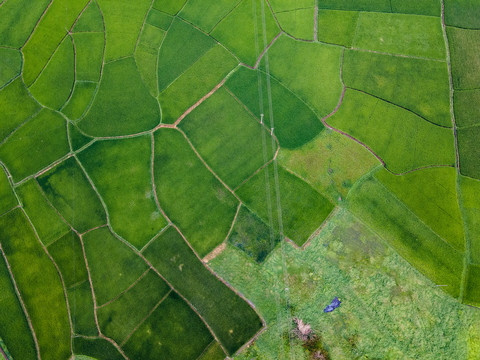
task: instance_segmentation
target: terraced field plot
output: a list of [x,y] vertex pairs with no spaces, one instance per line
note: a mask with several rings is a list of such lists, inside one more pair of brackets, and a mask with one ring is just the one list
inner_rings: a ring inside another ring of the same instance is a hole
[[[480,123],[480,2],[461,0],[49,0],[0,0],[0,356],[7,360],[174,359],[218,360],[228,358],[253,359],[480,358]],[[330,315],[321,310],[337,295],[343,304]],[[299,319],[310,325],[313,332],[299,337]]]

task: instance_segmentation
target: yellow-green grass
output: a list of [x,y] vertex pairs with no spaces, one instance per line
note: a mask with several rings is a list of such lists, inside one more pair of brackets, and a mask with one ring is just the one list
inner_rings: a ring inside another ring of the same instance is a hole
[[74,125],[70,122],[68,125],[68,131],[71,147],[73,151],[78,151],[76,150],[80,149],[89,143],[94,140],[92,138],[85,135]]
[[52,206],[48,203],[36,181],[33,179],[24,183],[18,187],[15,190],[19,197],[24,210],[33,224],[38,235],[43,244],[47,246],[54,241],[68,232],[70,228],[60,217]]
[[144,252],[144,255],[172,286],[188,300],[211,328],[230,356],[234,354],[238,349],[258,332],[262,326],[262,322],[254,310],[244,300],[212,274],[196,256],[174,227],[170,227],[149,245]]
[[[480,311],[464,306],[444,292],[416,270],[364,224],[345,210],[340,210],[329,221],[317,237],[313,239],[303,252],[287,244],[283,250],[278,247],[263,265],[256,264],[241,251],[229,245],[226,249],[209,263],[212,268],[256,305],[258,311],[265,316],[267,328],[253,344],[236,357],[241,360],[260,359],[276,359],[289,354],[288,332],[294,325],[285,311],[285,300],[281,297],[277,309],[275,296],[285,294],[280,284],[276,286],[275,282],[284,277],[282,263],[284,258],[287,268],[292,316],[296,316],[310,324],[332,359],[403,359],[428,358],[465,359],[468,353],[474,359],[478,330]],[[333,313],[323,314],[323,310],[336,295],[343,303]],[[296,359],[309,359],[300,342],[295,341],[292,348]]]
[[455,168],[431,168],[425,169],[400,176],[393,175],[386,170],[382,170],[375,174],[376,178],[392,192],[394,196],[404,203],[410,209],[428,226],[442,238],[462,253],[465,249],[465,237],[461,212],[459,206],[457,192],[456,188],[457,184],[457,173]]
[[304,179],[318,191],[326,195],[332,203],[336,203],[345,197],[355,182],[363,175],[375,166],[380,164],[378,160],[367,150],[359,144],[352,140],[336,132],[329,130],[325,130],[312,141],[295,150],[281,149],[278,156],[279,164],[297,174]]
[[71,38],[67,36],[62,42],[53,55],[43,70],[35,81],[29,88],[32,95],[42,104],[52,109],[58,110],[65,104],[71,93],[74,85],[75,77],[75,56],[73,44]]
[[462,214],[464,218],[467,239],[469,239],[470,251],[470,261],[476,264],[480,264],[480,181],[461,176],[459,178],[459,182],[461,197],[461,202]]
[[480,308],[480,265],[469,265],[467,272],[467,278],[465,292],[463,300],[465,303],[476,306]]
[[155,26],[160,29],[166,31],[170,26],[173,20],[173,17],[161,11],[155,9],[155,8],[151,8],[147,16],[146,23]]
[[83,12],[75,24],[73,28],[73,32],[104,32],[103,18],[97,3],[96,1],[91,1],[87,8]]
[[438,236],[413,213],[406,205],[401,202],[383,185],[373,177],[369,177],[359,184],[350,194],[348,198],[348,207],[355,215],[361,219],[394,248],[397,252],[422,273],[432,280],[435,284],[442,285],[442,289],[453,297],[459,297],[463,268],[463,254]]
[[307,40],[313,40],[314,36],[314,26],[315,10],[314,6],[309,8],[303,8],[292,10],[280,12],[276,12],[276,17],[280,25],[285,32],[290,35],[298,39]]
[[153,8],[154,8],[161,11],[171,15],[176,15],[182,8],[186,2],[188,0],[154,0],[153,4]]
[[98,306],[102,305],[118,296],[121,292],[125,290],[147,270],[147,266],[143,260],[134,253],[132,249],[115,237],[107,228],[103,227],[89,232],[83,236],[85,251]]
[[[296,176],[285,170],[281,167],[278,167],[278,195],[276,189],[276,176],[273,163],[258,173],[238,189],[237,193],[247,207],[260,217],[265,223],[271,226],[277,231],[279,228],[277,196],[279,195],[284,235],[293,241],[299,246],[303,245],[328,216],[334,207],[330,201],[315,190],[309,185]],[[272,214],[270,215],[268,210],[269,206],[268,202],[267,191],[269,191],[271,200]],[[270,224],[270,216],[273,216],[273,224]],[[269,184],[265,182],[268,174]]]
[[177,225],[202,258],[224,240],[230,228],[239,202],[235,198],[208,170],[196,155],[180,132],[169,129],[161,129],[154,134],[155,143],[154,154],[154,175],[157,194],[160,205],[172,222]]
[[414,114],[404,109],[359,91],[347,89],[342,105],[337,113],[327,120],[329,124],[351,135],[371,148],[385,163],[387,168],[396,173],[401,173],[421,167],[432,165],[444,165],[453,166],[455,162],[454,137],[451,129],[439,127],[428,122]]
[[74,86],[73,91],[68,101],[65,105],[61,111],[67,117],[72,120],[76,120],[82,117],[88,108],[92,101],[98,86],[98,82],[82,81],[77,81]]
[[126,292],[122,294],[119,298],[103,307],[99,308],[97,311],[100,327],[105,335],[113,339],[118,343],[122,343],[143,320],[166,295],[171,289],[156,273],[150,270],[142,279]]
[[445,46],[440,18],[434,17],[415,15],[399,14],[391,14],[367,12],[362,12],[359,16],[353,44],[353,48],[358,48],[389,53],[408,55],[437,59],[445,59],[446,55]]
[[90,183],[80,167],[74,158],[71,157],[37,178],[37,180],[49,201],[73,228],[82,233],[92,228],[106,224],[106,216],[102,205]]
[[0,336],[7,345],[10,353],[16,359],[21,359],[30,360],[37,359],[35,346],[31,332],[26,318],[17,296],[9,274],[7,266],[2,255],[0,257],[0,287],[2,290],[0,294]]
[[206,348],[202,354],[198,359],[199,360],[221,360],[225,359],[225,354],[218,342],[214,341]]
[[245,252],[250,257],[258,263],[262,263],[268,255],[282,239],[280,237],[274,230],[267,225],[256,215],[249,210],[245,206],[241,206],[234,225],[228,238],[228,242]]
[[73,337],[73,350],[76,355],[84,355],[88,356],[87,360],[94,359],[123,360],[125,359],[118,351],[113,344],[106,340],[101,338],[91,338]]
[[[152,53],[157,54],[160,47],[163,41],[165,35],[165,31],[147,23],[145,23],[139,39],[139,45],[149,48]],[[151,76],[156,73],[156,69],[149,75]]]
[[70,328],[65,297],[60,278],[56,268],[42,248],[22,210],[17,209],[0,218],[0,235],[4,252],[10,265],[18,287],[35,331],[42,359],[49,360],[67,359],[71,356],[70,343]]
[[453,85],[455,89],[472,89],[480,87],[480,58],[477,56],[480,51],[480,30],[471,30],[449,27],[447,27],[447,32],[449,43],[451,58]]
[[[128,357],[132,359],[188,359],[195,360],[211,342],[213,338],[204,323],[186,303],[183,299],[173,292],[172,292],[141,325],[133,334],[132,336],[122,347]],[[157,345],[162,343],[162,347]]]
[[151,48],[141,43],[137,47],[135,53],[135,60],[138,70],[145,85],[148,89],[151,95],[155,97],[158,96],[158,83],[156,75],[157,71],[157,61],[158,51]]
[[[264,115],[263,120],[267,127],[271,129],[270,112],[268,98],[268,90],[267,81],[270,80],[270,86],[272,101],[272,113],[274,120],[274,133],[277,138],[279,143],[282,148],[296,148],[310,141],[320,132],[325,129],[314,112],[298,97],[279,82],[273,78],[267,79],[266,75],[262,72],[251,70],[245,67],[241,67],[227,80],[226,87],[260,120],[262,112]],[[262,99],[260,100],[259,88],[262,93]],[[259,87],[259,79],[261,82],[262,88]],[[261,107],[260,101],[263,102]],[[270,144],[267,148],[271,148]]]
[[104,52],[104,34],[102,33],[84,32],[86,33],[78,33],[72,34],[75,50],[76,59],[75,60],[75,67],[76,81],[81,80],[98,82],[100,80],[100,76]]
[[109,213],[110,223],[116,233],[136,247],[140,249],[168,223],[156,206],[151,178],[151,158],[152,154],[151,141],[151,136],[147,136],[118,140],[109,140],[96,142],[79,154],[79,158],[105,202]]
[[35,173],[68,153],[69,149],[66,128],[66,122],[64,118],[56,112],[46,109],[42,109],[41,111],[9,137],[7,141],[0,145],[0,159],[9,169],[15,182]]
[[[234,188],[238,186],[265,163],[262,149],[262,131],[266,132],[251,114],[229,94],[226,90],[222,88],[200,105],[183,120],[180,126],[202,157],[228,186]],[[271,136],[267,134],[267,161],[271,160],[274,155],[271,144]]]
[[[243,62],[251,66],[255,64],[257,58],[266,45],[270,43],[280,30],[266,1],[262,0],[255,0],[255,4],[248,0],[244,0],[219,23],[211,33],[213,37],[230,50]],[[263,37],[263,19],[265,19],[266,37],[266,44],[264,44]],[[256,50],[256,41],[258,41],[258,54]],[[264,10],[264,17],[262,14],[262,6]]]
[[22,62],[22,58],[21,54],[18,50],[7,48],[0,48],[0,89],[2,87],[20,74]]
[[70,311],[75,334],[79,334],[89,336],[95,336],[99,334],[95,323],[94,306],[90,284],[87,280],[68,289],[67,290],[67,294],[69,301]]
[[455,26],[465,28],[469,28],[476,29],[480,28],[480,4],[475,0],[445,0],[445,21],[447,25],[451,26]]
[[[314,43],[296,41],[290,38],[285,35],[281,35],[268,51],[268,56],[271,75],[278,80],[286,87],[311,106],[319,117],[323,117],[332,111],[337,104],[340,98],[342,90],[342,86],[340,78],[340,67],[342,50],[341,47],[329,45]],[[262,70],[265,69],[264,61],[266,61],[264,56],[261,66]]]
[[468,128],[462,128],[457,130],[458,144],[458,148],[460,160],[460,170],[462,174],[473,178],[480,179],[480,148],[479,144],[480,134],[480,127],[476,126]]
[[455,117],[456,123],[458,128],[480,125],[480,108],[478,105],[480,102],[480,88],[475,90],[456,90],[454,93],[454,101]]
[[[0,44],[6,46],[18,48],[22,46],[28,38],[42,14],[50,2],[50,0],[40,0],[33,3],[27,0],[22,1],[11,1],[3,2],[0,8],[0,17],[2,21],[0,24]],[[28,11],[25,11],[25,6],[28,5]]]
[[193,26],[178,18],[174,18],[160,49],[159,53],[158,68],[158,84],[160,92],[164,90],[176,79],[195,63],[210,49],[215,45],[215,41],[211,38]]
[[10,210],[14,207],[18,205],[18,203],[8,178],[2,167],[0,171],[0,215]]
[[323,42],[340,45],[348,47],[351,47],[355,33],[356,26],[359,16],[359,12],[354,11],[334,10],[318,9],[318,40]]
[[99,89],[91,107],[85,116],[78,124],[79,128],[89,135],[96,136],[107,136],[124,135],[149,130],[159,123],[160,119],[160,114],[157,102],[149,93],[143,82],[137,69],[133,56],[105,64],[103,74]]
[[450,111],[450,95],[448,71],[446,63],[384,55],[358,51],[346,51],[344,61],[344,70],[343,75],[346,86],[364,91],[412,111],[430,121],[436,124],[447,127],[452,127]]
[[0,143],[20,125],[40,110],[39,104],[30,96],[21,79],[19,77],[0,91],[0,107],[2,110],[0,113]]
[[188,109],[216,86],[237,64],[236,59],[226,50],[222,46],[217,44],[203,55],[202,57],[171,84],[168,88],[161,92],[158,98],[162,108],[163,123],[173,123]]
[[106,46],[105,61],[109,61],[121,58],[126,56],[133,55],[138,36],[143,25],[145,17],[151,5],[151,0],[140,0],[133,2],[128,1],[106,0],[97,0],[104,19],[106,35]]
[[292,10],[297,9],[306,8],[315,6],[315,0],[297,0],[293,1],[289,0],[270,0],[269,2],[272,7],[272,8],[275,13]]
[[240,4],[241,0],[222,0],[211,2],[207,2],[199,0],[189,0],[178,15],[180,17],[197,26],[207,33],[211,32],[220,21],[231,12],[234,8]]
[[59,45],[66,36],[68,31],[89,1],[87,0],[75,0],[71,1],[65,0],[59,0],[53,2],[41,19],[22,50],[24,58],[23,78],[27,86],[31,86]]

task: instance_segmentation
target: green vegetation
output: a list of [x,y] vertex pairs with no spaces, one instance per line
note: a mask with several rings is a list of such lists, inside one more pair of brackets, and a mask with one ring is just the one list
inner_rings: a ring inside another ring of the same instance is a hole
[[445,21],[447,25],[460,27],[477,29],[480,28],[480,7],[477,0],[445,0]]
[[401,13],[414,14],[421,15],[440,16],[441,12],[441,3],[436,0],[425,0],[421,1],[413,0],[391,0],[392,12]]
[[45,194],[51,203],[74,229],[83,232],[106,223],[106,217],[103,207],[94,190],[80,167],[74,157],[71,157],[42,175],[37,179]]
[[480,127],[474,126],[475,127],[458,129],[457,131],[458,141],[458,145],[460,161],[460,169],[462,174],[468,176],[475,178],[480,179],[480,148],[478,144],[478,140],[480,136]]
[[90,284],[87,280],[71,288],[67,289],[67,292],[74,330],[75,334],[80,334],[88,336],[95,336],[99,334],[95,323],[94,310],[94,306]]
[[[284,235],[293,241],[299,246],[303,245],[314,231],[319,227],[333,209],[332,203],[306,183],[294,175],[280,167],[278,169],[278,181],[280,200],[280,204],[277,203],[276,194],[276,176],[273,165],[269,165],[265,170],[259,172],[238,189],[237,193],[241,199],[245,202],[246,206],[259,216],[263,221],[273,227],[273,229],[278,229],[279,224],[277,218],[279,204],[281,207]],[[272,212],[270,215],[268,210],[269,206],[266,191],[270,191]],[[268,173],[269,182],[266,184],[266,170]],[[273,225],[269,220],[272,215]]]
[[278,20],[283,30],[290,35],[291,35],[298,39],[309,40],[313,40],[314,36],[314,24],[315,10],[314,6],[309,8],[301,8],[293,10],[275,13]]
[[68,132],[72,151],[76,151],[94,140],[93,139],[83,134],[76,126],[69,122],[68,127]]
[[[109,140],[96,142],[80,154],[79,158],[105,202],[108,210],[111,225],[116,233],[140,249],[168,223],[156,206],[151,179],[151,158],[152,154],[151,137],[147,136],[113,141]],[[112,173],[116,174],[115,178],[110,177]]]
[[241,3],[241,0],[221,0],[213,2],[207,2],[200,0],[189,0],[179,14],[180,17],[194,24],[207,33],[210,33],[221,20],[226,16],[237,6]]
[[75,72],[76,80],[91,81],[97,82],[100,80],[100,76],[104,52],[104,33],[97,33],[89,32],[87,33],[74,33],[72,36],[74,42],[76,59],[75,60]]
[[[268,52],[268,56],[271,76],[278,80],[287,88],[293,92],[313,108],[319,117],[323,117],[332,111],[338,103],[342,90],[342,85],[340,79],[340,63],[342,51],[340,47],[322,44],[302,42],[296,41],[282,34]],[[263,70],[265,58],[264,57],[261,66]]]
[[147,270],[147,265],[129,247],[114,236],[107,228],[103,227],[89,232],[83,236],[83,238],[88,265],[90,270],[98,307],[113,299],[126,289]]
[[177,224],[197,252],[202,257],[206,255],[225,239],[235,214],[238,203],[234,197],[205,167],[190,147],[187,141],[180,132],[169,129],[161,129],[154,134],[155,143],[154,152],[154,176],[156,189],[160,205],[173,223]]
[[165,31],[169,28],[173,20],[173,17],[161,11],[155,10],[157,9],[151,8],[147,16],[146,23],[147,23]]
[[237,64],[235,58],[226,50],[222,46],[217,44],[208,51],[180,76],[167,88],[161,92],[158,99],[162,105],[163,123],[174,123],[186,110],[218,84]]
[[9,169],[15,182],[35,173],[68,153],[69,149],[66,131],[66,121],[62,116],[55,112],[47,109],[42,110],[10,136],[4,143],[0,145],[0,159]]
[[196,256],[174,227],[170,227],[149,245],[144,252],[145,256],[160,273],[165,277],[167,281],[189,301],[210,326],[230,355],[257,333],[263,325],[254,310],[232,290],[219,280],[216,276],[209,272],[202,262]]
[[65,37],[61,44],[33,84],[28,88],[33,96],[41,103],[46,106],[56,110],[60,109],[69,97],[74,85],[75,75],[75,54],[71,37]]
[[149,94],[148,90],[143,83],[134,61],[133,57],[129,57],[108,63],[104,66],[103,74],[99,89],[92,106],[87,114],[78,124],[79,128],[89,135],[96,136],[107,136],[122,135],[144,131],[152,128],[159,123],[160,117],[158,105],[154,98]]
[[153,8],[160,10],[168,14],[172,15],[176,15],[179,10],[183,7],[187,0],[154,0],[153,4]]
[[436,124],[447,127],[451,127],[449,82],[447,64],[440,62],[436,62],[418,59],[407,58],[356,51],[346,51],[344,61],[344,81],[347,87],[361,90],[412,111],[417,114]]
[[[315,114],[303,101],[274,78],[267,79],[266,75],[262,72],[249,69],[245,67],[241,67],[227,80],[226,87],[233,92],[238,99],[252,112],[257,119],[261,118],[261,113],[265,114],[263,120],[268,128],[272,128],[268,98],[268,79],[270,82],[270,87],[272,99],[272,115],[274,119],[274,131],[279,143],[282,148],[295,148],[308,142],[314,138],[324,127]],[[260,105],[259,82],[260,80],[262,87],[260,88],[262,95],[263,106]],[[272,148],[269,144],[268,148]]]
[[[226,184],[233,189],[238,186],[265,163],[262,148],[262,131],[266,131],[262,127],[241,104],[236,101],[225,89],[220,89],[185,118],[180,125],[189,139],[202,157]],[[267,136],[267,160],[271,160],[274,156],[271,144],[271,135]]]
[[295,150],[281,149],[278,156],[278,160],[280,165],[293,172],[310,184],[318,191],[325,194],[331,202],[336,203],[346,196],[354,183],[364,174],[374,167],[379,165],[378,160],[367,150],[359,144],[336,132],[329,130],[325,130],[312,141]]
[[388,13],[391,9],[390,0],[345,0],[341,1],[335,0],[324,0],[318,3],[320,9],[348,10],[361,11],[385,12]]
[[469,265],[468,269],[467,278],[467,282],[464,299],[463,300],[468,304],[476,306],[480,306],[480,266],[476,265]]
[[[0,217],[0,237],[2,241],[2,246],[11,268],[36,334],[42,359],[51,360],[66,359],[70,357],[70,327],[63,288],[57,271],[40,244],[22,211],[18,209]],[[29,341],[27,336],[25,340]]]
[[461,277],[463,269],[463,255],[438,236],[401,202],[384,186],[374,178],[367,178],[355,189],[347,199],[349,208],[354,214],[365,222],[411,264],[437,284],[445,286],[441,288],[453,297],[458,297],[460,288]]
[[[124,351],[129,358],[142,359],[169,359],[174,358],[195,360],[210,343],[214,339],[203,322],[187,304],[176,293],[172,292],[133,334],[123,347]],[[159,342],[163,346],[158,346]]]
[[323,10],[321,8],[318,12],[318,40],[323,42],[351,47],[355,33],[355,29],[358,21],[359,13],[351,11]]
[[480,264],[480,181],[461,176],[460,175],[459,181],[461,200],[462,213],[464,220],[466,231],[466,235],[470,243],[470,261],[476,264]]
[[[158,84],[156,76],[152,76],[152,74],[156,74],[157,68],[157,59],[158,51],[147,46],[141,43],[140,42],[135,53],[135,60],[139,72],[145,85],[149,91],[152,96],[158,96]],[[157,28],[157,32],[161,32]]]
[[90,3],[78,19],[73,28],[73,32],[77,33],[80,32],[104,32],[103,18],[97,3],[96,1],[91,1]]
[[113,345],[108,341],[104,339],[90,339],[79,337],[73,337],[73,350],[75,354],[81,354],[89,356],[88,360],[92,358],[96,359],[117,360],[124,360],[124,358]]
[[462,218],[459,206],[456,188],[456,180],[457,174],[455,168],[430,168],[400,176],[395,176],[385,170],[380,171],[376,174],[376,178],[390,190],[397,198],[408,206],[421,220],[441,237],[458,250],[462,252],[465,250],[465,237]]
[[0,293],[0,337],[8,344],[8,348],[11,354],[17,359],[33,360],[37,358],[35,346],[32,335],[30,331],[29,326],[22,308],[16,294],[15,289],[11,281],[10,275],[6,264],[2,255],[0,257],[0,287],[2,290]]
[[480,125],[480,107],[475,106],[480,103],[480,89],[476,90],[458,90],[454,92],[454,101],[455,117],[456,123],[458,127],[467,127],[476,125]]
[[98,309],[98,314],[99,324],[102,332],[119,343],[123,343],[133,331],[137,325],[141,324],[143,321],[155,307],[172,290],[157,274],[150,270],[132,287],[122,294],[114,301]]
[[77,81],[75,83],[73,91],[70,98],[61,111],[71,120],[76,120],[82,117],[85,113],[92,101],[94,95],[98,87],[98,83],[92,82]]
[[0,48],[0,89],[6,84],[19,75],[21,70],[22,57],[20,52],[14,49],[6,48]]
[[[156,55],[164,39],[165,31],[155,26],[145,23],[141,34],[139,40],[139,46],[149,49],[152,54]],[[155,73],[156,69],[152,69],[154,71],[149,74]]]
[[18,205],[17,199],[16,198],[11,187],[9,180],[6,173],[1,168],[0,173],[0,215],[1,215]]
[[47,246],[68,232],[70,228],[61,218],[53,207],[49,204],[37,182],[31,179],[15,189],[21,201],[23,208],[33,225],[40,239],[45,246]]
[[470,30],[447,27],[447,33],[449,42],[451,57],[453,85],[455,89],[471,89],[478,88],[480,85],[480,60],[477,55],[480,51],[480,30]]
[[433,125],[408,111],[359,91],[347,89],[342,105],[337,113],[328,120],[329,124],[346,132],[366,144],[385,161],[387,168],[394,172],[399,173],[429,165],[454,165],[455,157],[453,131]]
[[228,242],[242,250],[249,256],[254,259],[257,263],[262,263],[271,251],[275,248],[276,244],[282,240],[279,235],[273,233],[274,230],[269,227],[256,215],[249,210],[244,206],[242,206],[239,211],[236,221],[232,229],[232,231],[228,239]]

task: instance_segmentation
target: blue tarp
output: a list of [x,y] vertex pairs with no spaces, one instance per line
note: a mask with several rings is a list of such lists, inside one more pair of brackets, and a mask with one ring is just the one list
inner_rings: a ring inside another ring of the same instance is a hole
[[323,311],[326,313],[331,312],[335,309],[340,306],[341,302],[336,296],[332,301],[331,304],[326,307]]

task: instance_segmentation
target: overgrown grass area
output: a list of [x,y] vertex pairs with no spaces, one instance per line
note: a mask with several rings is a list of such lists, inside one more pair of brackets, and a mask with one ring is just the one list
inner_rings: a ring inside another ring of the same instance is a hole
[[154,152],[154,175],[157,194],[160,205],[173,223],[177,224],[180,229],[201,257],[206,255],[225,239],[236,212],[238,202],[235,198],[207,169],[201,162],[180,132],[169,129],[161,129],[154,134],[155,143]]
[[[247,207],[255,213],[267,224],[275,229],[279,229],[279,211],[281,211],[284,235],[295,242],[298,246],[302,246],[327,217],[333,209],[333,204],[301,179],[278,166],[278,194],[276,188],[277,175],[274,170],[274,165],[271,164],[263,170],[258,173],[238,189],[237,193]],[[268,200],[267,191],[270,192],[270,204]],[[279,194],[280,204],[276,201]]]
[[144,252],[145,256],[160,273],[165,277],[168,282],[190,302],[214,332],[219,340],[230,355],[234,354],[238,349],[261,329],[262,323],[259,317],[249,304],[223,283],[216,276],[209,272],[202,262],[196,256],[175,228],[170,227],[149,245]]
[[[152,155],[151,136],[145,136],[128,139],[103,141],[94,143],[79,155],[80,160],[97,188],[106,204],[109,213],[110,223],[115,232],[135,246],[140,249],[168,223],[156,205],[151,177],[151,159]],[[111,173],[116,173],[115,179],[110,177]]]
[[461,205],[463,218],[465,226],[467,239],[469,240],[470,250],[470,261],[476,264],[480,264],[480,181],[462,176],[459,176],[459,188],[461,195]]
[[[70,327],[64,293],[59,275],[54,265],[42,248],[22,210],[16,209],[1,217],[0,218],[0,236],[3,250],[11,267],[14,276],[34,329],[42,358],[48,360],[67,359],[71,356],[70,343]],[[28,340],[28,335],[24,339]]]
[[417,59],[378,54],[366,52],[347,50],[345,54],[343,75],[346,86],[363,91],[410,110],[431,122],[446,127],[452,127],[450,116],[450,101],[448,69],[446,63]]
[[224,89],[220,89],[186,117],[182,122],[180,126],[204,160],[205,160],[225,183],[233,189],[239,185],[258,169],[273,158],[276,147],[272,150],[270,133],[266,135],[267,145],[264,159],[262,143],[262,131],[266,132],[255,118]]
[[90,269],[92,281],[98,306],[102,305],[118,296],[121,292],[125,290],[147,270],[147,266],[143,260],[139,257],[125,244],[118,239],[105,227],[91,231],[84,235],[83,238],[88,265]]
[[114,301],[98,309],[98,314],[99,324],[102,332],[119,343],[123,343],[138,325],[142,324],[143,321],[163,298],[168,294],[171,289],[157,274],[150,270],[132,287],[122,294]]
[[80,232],[84,232],[90,229],[106,224],[106,214],[98,197],[75,158],[71,157],[37,178],[37,180],[46,196],[51,203],[72,227]]
[[455,154],[453,133],[452,129],[442,128],[432,124],[404,109],[359,91],[347,89],[342,105],[337,113],[327,120],[329,124],[353,136],[367,145],[384,160],[388,169],[394,172],[399,173],[429,165],[446,165],[453,166],[455,162]]

